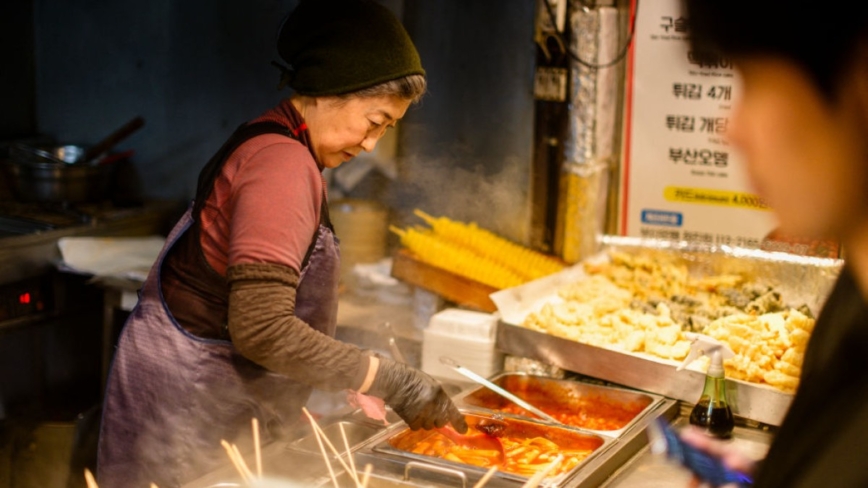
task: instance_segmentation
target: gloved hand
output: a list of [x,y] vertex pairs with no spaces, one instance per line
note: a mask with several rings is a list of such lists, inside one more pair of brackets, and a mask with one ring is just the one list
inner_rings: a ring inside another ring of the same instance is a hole
[[367,394],[382,398],[409,426],[413,430],[442,427],[449,423],[460,433],[465,433],[468,427],[464,418],[437,380],[423,372],[402,363],[380,357],[376,375]]

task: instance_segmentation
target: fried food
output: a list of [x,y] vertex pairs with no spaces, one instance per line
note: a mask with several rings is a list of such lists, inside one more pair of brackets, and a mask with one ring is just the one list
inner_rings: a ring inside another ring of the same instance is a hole
[[734,273],[699,277],[689,276],[687,265],[669,254],[651,252],[634,254],[612,251],[607,262],[583,264],[588,277],[558,289],[557,298],[527,316],[522,326],[593,346],[632,353],[644,353],[665,359],[683,360],[689,352],[690,344],[684,332],[701,332],[727,343],[737,356],[725,362],[728,377],[770,385],[787,392],[793,392],[798,384],[804,351],[815,320],[805,313],[807,307],[789,307],[778,290]]

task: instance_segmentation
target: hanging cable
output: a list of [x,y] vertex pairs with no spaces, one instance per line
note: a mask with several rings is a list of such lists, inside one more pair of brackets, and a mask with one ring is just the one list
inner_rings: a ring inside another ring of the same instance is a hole
[[[631,15],[628,35],[625,44],[616,57],[612,60],[605,63],[595,64],[581,59],[577,54],[570,50],[569,45],[563,37],[563,34],[555,29],[555,34],[560,40],[570,58],[582,65],[591,69],[599,69],[613,66],[621,61],[625,58],[631,44],[635,30],[635,25],[638,8],[639,0],[635,0],[635,7]],[[552,25],[557,25],[554,13],[548,0],[541,0],[545,6]],[[583,8],[587,8],[582,1]],[[569,0],[560,0],[564,2]]]

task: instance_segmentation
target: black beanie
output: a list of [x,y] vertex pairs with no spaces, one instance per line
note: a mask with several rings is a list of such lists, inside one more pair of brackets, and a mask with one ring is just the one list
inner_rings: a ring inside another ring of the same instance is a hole
[[353,92],[392,80],[415,74],[424,75],[419,55],[408,34],[399,21],[386,7],[369,0],[302,0],[297,8],[290,13],[279,29],[277,47],[280,55],[290,66],[283,80],[298,93],[310,96],[336,95]]

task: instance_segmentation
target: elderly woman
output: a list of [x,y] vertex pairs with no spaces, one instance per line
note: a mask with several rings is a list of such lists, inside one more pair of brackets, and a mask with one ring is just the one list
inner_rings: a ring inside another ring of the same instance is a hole
[[722,457],[731,467],[755,473],[755,487],[868,486],[868,465],[864,460],[864,448],[868,433],[868,199],[868,3],[855,2],[842,9],[824,8],[809,2],[762,2],[739,0],[686,0],[694,53],[710,53],[730,57],[743,78],[743,95],[730,121],[728,138],[746,157],[748,172],[755,187],[774,209],[783,233],[801,238],[838,238],[847,254],[845,266],[819,317],[805,354],[800,387],[765,459],[758,466],[726,445],[713,442],[694,431],[685,432],[685,439]]
[[379,139],[425,91],[426,81],[417,51],[400,23],[386,8],[367,0],[303,0],[280,27],[277,50],[288,65],[281,81],[294,89],[292,97],[239,128],[201,171],[194,204],[173,229],[142,290],[140,300],[122,332],[106,392],[98,457],[98,481],[103,487],[179,486],[227,462],[220,440],[250,446],[252,417],[263,425],[263,442],[279,436],[282,429],[298,420],[312,389],[350,390],[382,399],[413,429],[439,427],[450,423],[462,433],[467,429],[464,419],[436,380],[408,366],[370,354],[334,339],[339,269],[338,242],[330,225],[322,169],[338,167],[363,151],[372,151]]

